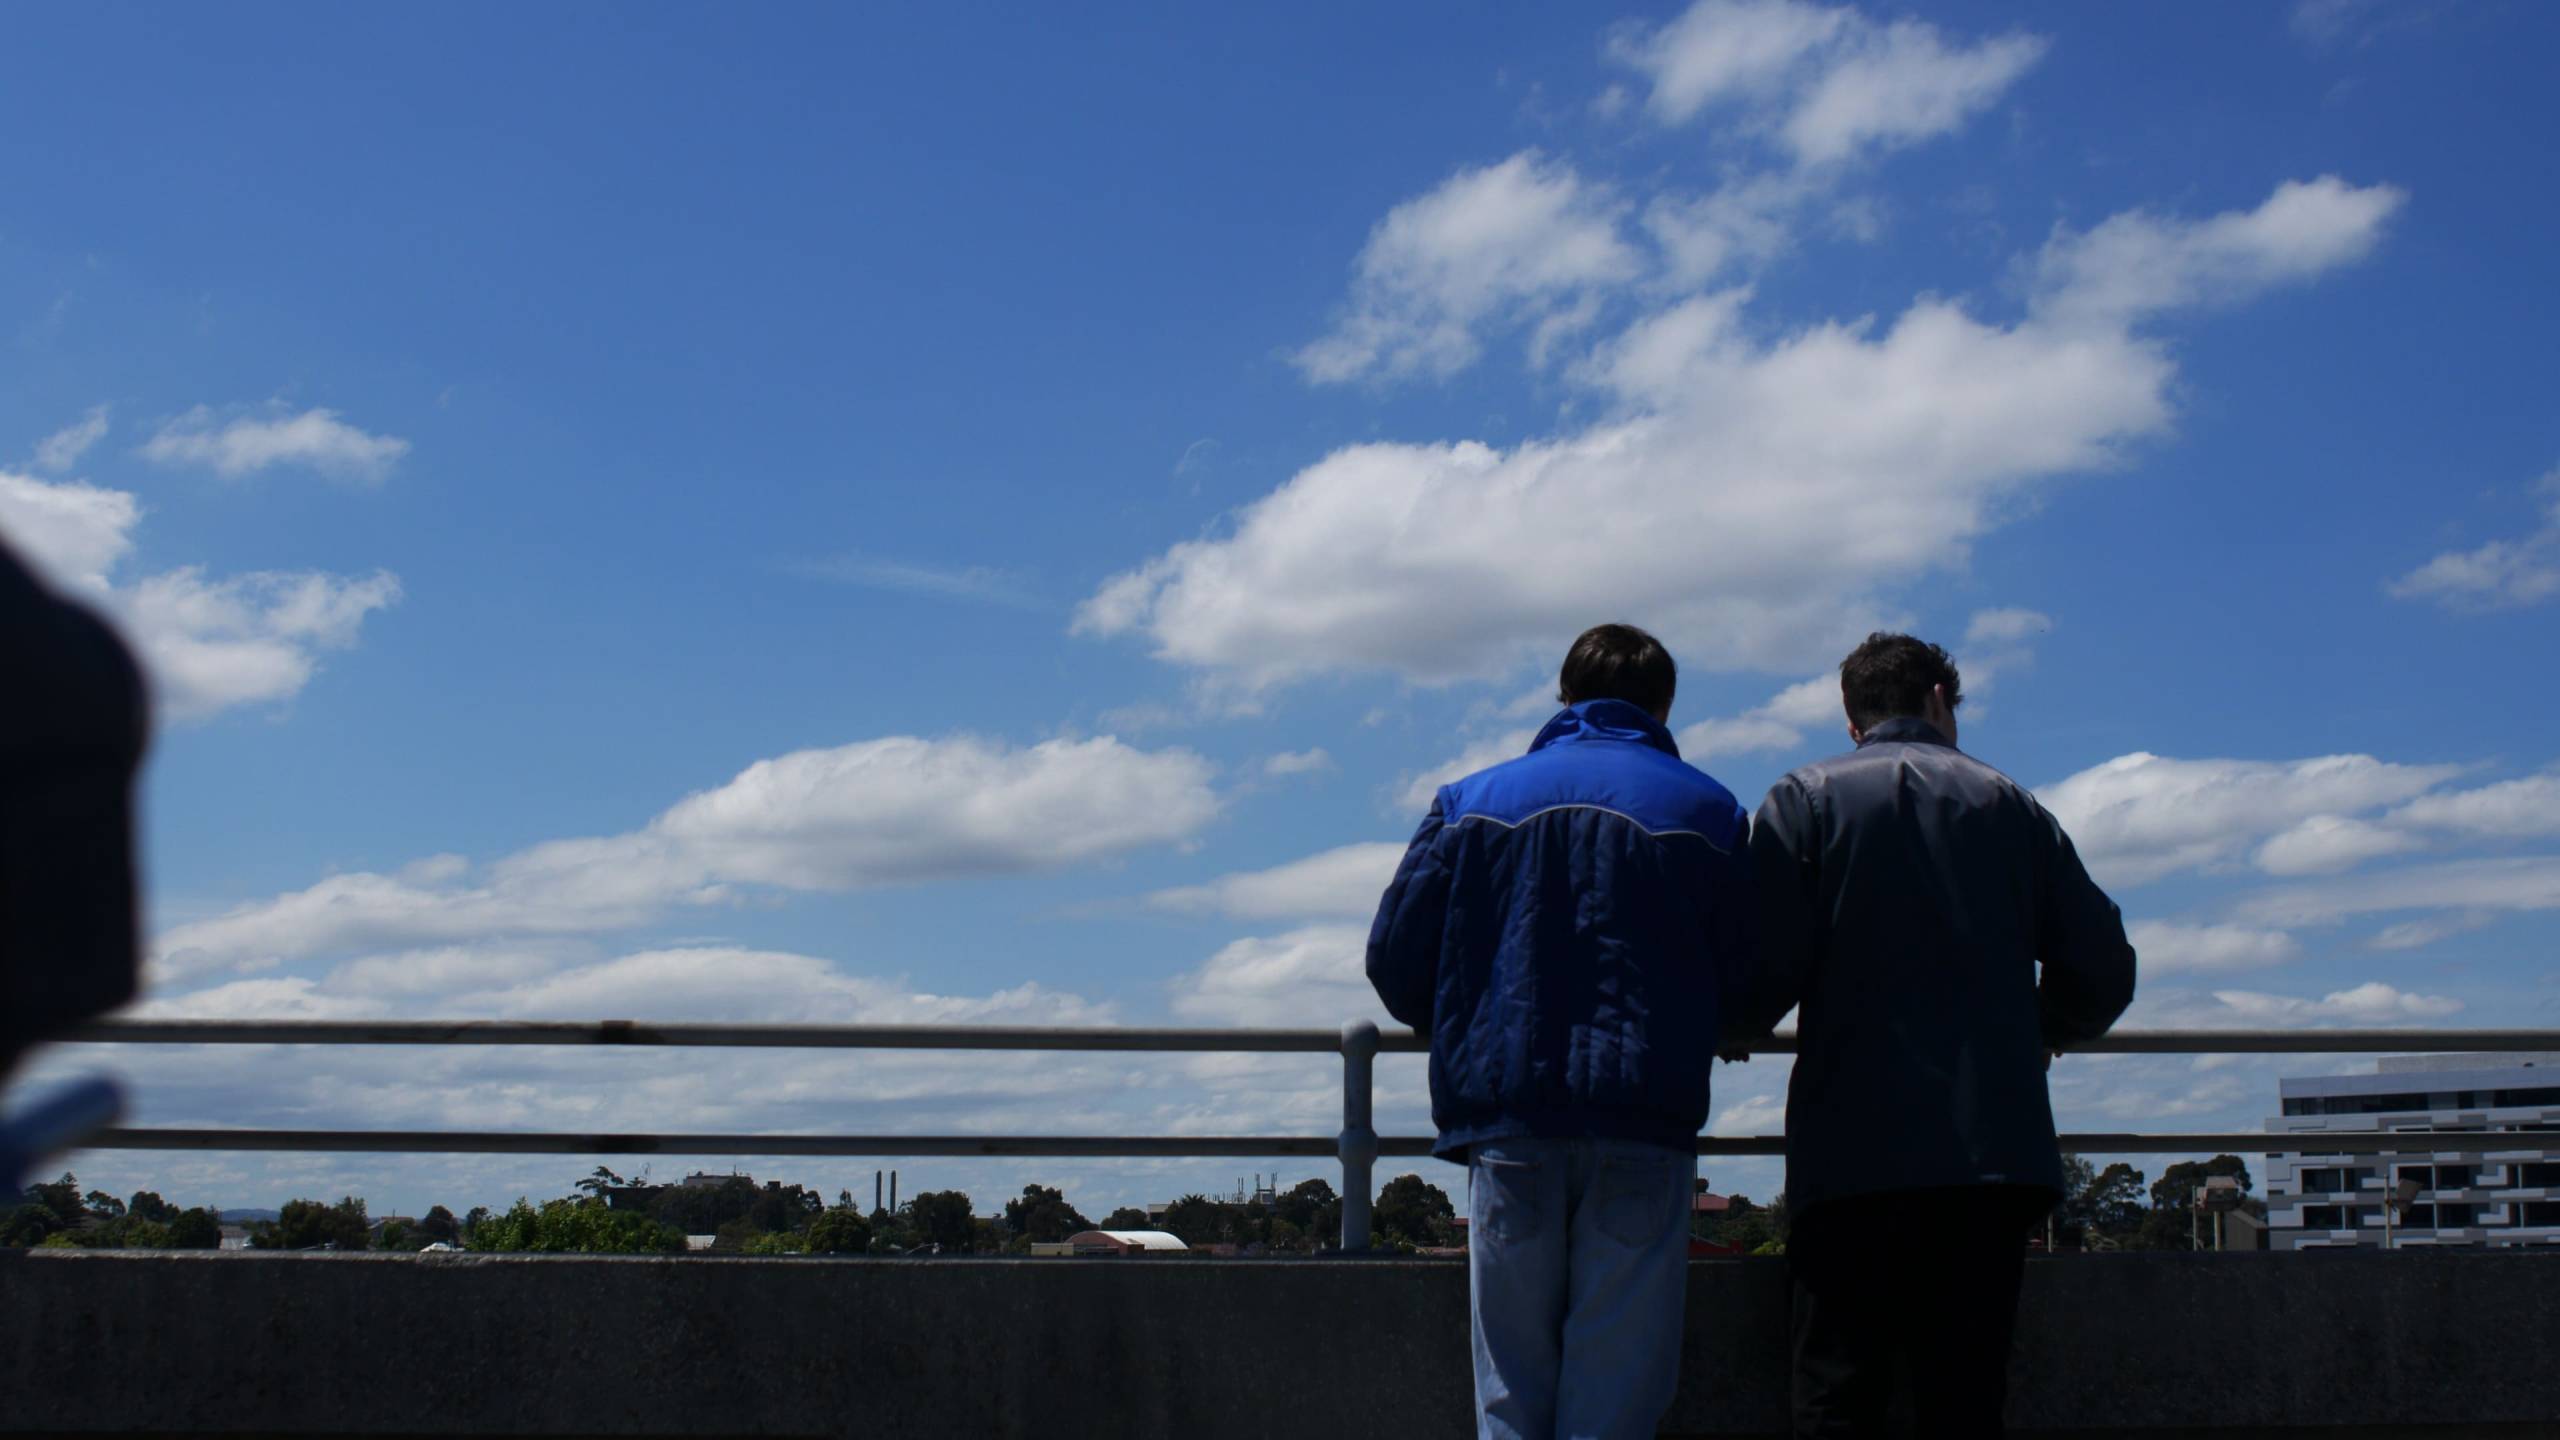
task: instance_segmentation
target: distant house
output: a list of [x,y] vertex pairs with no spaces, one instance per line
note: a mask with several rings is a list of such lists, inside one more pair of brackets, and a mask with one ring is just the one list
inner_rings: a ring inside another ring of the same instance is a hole
[[1034,1257],[1062,1257],[1071,1256],[1076,1253],[1076,1246],[1072,1240],[1055,1242],[1030,1242],[1028,1253]]
[[251,1248],[248,1227],[235,1224],[224,1224],[219,1227],[219,1249],[224,1251],[245,1250]]
[[712,1250],[718,1237],[714,1235],[695,1235],[689,1234],[685,1237],[688,1253],[704,1253]]
[[1070,1236],[1066,1243],[1075,1256],[1125,1256],[1151,1253],[1184,1252],[1190,1249],[1181,1239],[1165,1231],[1089,1230]]

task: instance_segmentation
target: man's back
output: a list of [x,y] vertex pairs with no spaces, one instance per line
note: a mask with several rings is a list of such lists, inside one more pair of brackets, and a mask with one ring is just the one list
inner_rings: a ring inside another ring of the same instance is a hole
[[1898,718],[1867,732],[1858,751],[1796,770],[1770,791],[1752,837],[1767,942],[1761,984],[1739,1029],[1763,1031],[1797,1003],[1799,1047],[1789,1099],[1789,1199],[1795,1207],[1866,1193],[1955,1185],[2020,1184],[2059,1190],[2062,1179],[2044,1073],[2049,1051],[2102,1033],[2131,1000],[2134,961],[2115,905],[2092,883],[2059,825],[2022,786],[1957,750],[1924,721]]
[[1625,702],[1601,699],[1559,713],[1526,755],[1442,788],[1380,910],[1369,952],[1369,974],[1393,1014],[1431,1036],[1434,1114],[1446,1158],[1486,1139],[1531,1135],[1612,1136],[1686,1148],[1703,1120],[1722,997],[1751,961],[1744,816],[1728,790],[1679,760],[1664,727]]

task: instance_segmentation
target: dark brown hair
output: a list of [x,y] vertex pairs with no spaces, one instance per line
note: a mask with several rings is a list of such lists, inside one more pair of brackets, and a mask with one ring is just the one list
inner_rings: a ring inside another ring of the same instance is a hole
[[1902,633],[1874,632],[1842,661],[1840,672],[1845,709],[1851,721],[1863,731],[1892,718],[1923,716],[1933,687],[1944,686],[1950,710],[1962,702],[1959,669],[1943,648]]
[[1568,705],[1599,699],[1620,699],[1656,715],[1668,714],[1676,688],[1676,665],[1668,651],[1649,632],[1624,624],[1602,624],[1585,631],[1571,646],[1560,670],[1558,699]]

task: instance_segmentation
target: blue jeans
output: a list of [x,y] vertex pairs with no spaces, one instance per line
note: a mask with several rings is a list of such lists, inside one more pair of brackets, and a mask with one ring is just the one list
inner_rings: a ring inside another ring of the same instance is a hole
[[1659,1146],[1627,1141],[1520,1139],[1481,1144],[1471,1150],[1469,1251],[1473,1348],[1480,1436],[1485,1440],[1602,1440],[1652,1436],[1676,1389],[1686,1297],[1687,1246],[1695,1157]]

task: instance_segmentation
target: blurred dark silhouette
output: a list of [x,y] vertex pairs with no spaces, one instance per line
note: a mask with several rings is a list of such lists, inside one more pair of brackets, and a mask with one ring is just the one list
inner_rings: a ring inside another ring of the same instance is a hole
[[129,1001],[136,991],[139,954],[132,816],[134,783],[148,734],[147,700],[140,671],[124,645],[99,617],[51,592],[5,544],[0,544],[0,1079],[4,1079],[31,1045]]

